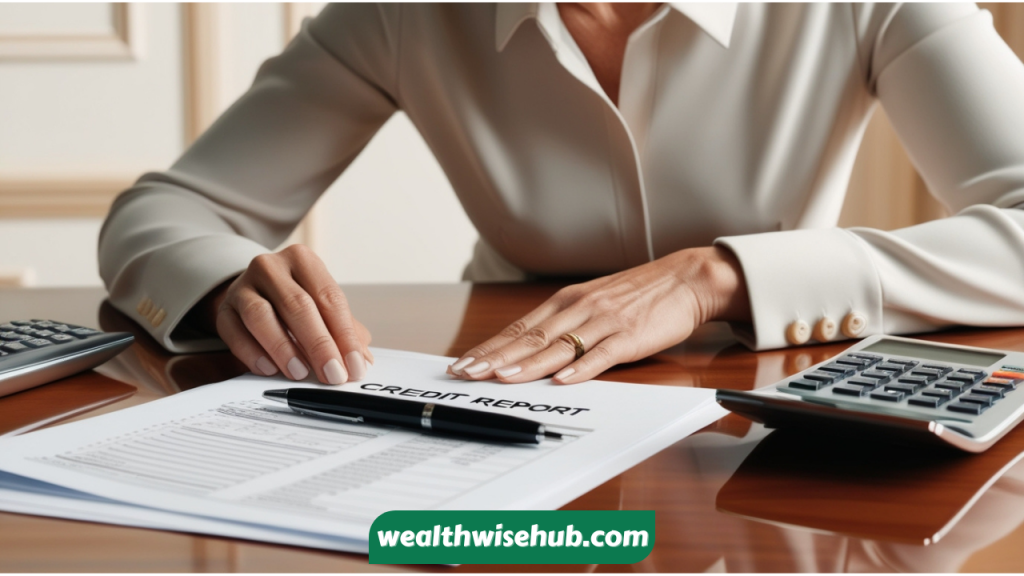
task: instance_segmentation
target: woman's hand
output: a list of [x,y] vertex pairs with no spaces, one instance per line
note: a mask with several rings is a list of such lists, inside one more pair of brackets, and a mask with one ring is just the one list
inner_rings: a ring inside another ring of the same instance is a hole
[[[472,349],[449,368],[452,373],[463,378],[478,380],[496,377],[505,383],[520,383],[544,377],[556,372],[555,381],[562,383],[575,383],[591,379],[615,364],[639,360],[685,340],[697,326],[712,320],[750,320],[749,301],[741,268],[732,253],[720,246],[679,251],[656,261],[612,275],[562,289],[538,308],[506,328],[497,336]],[[587,352],[576,361],[574,345],[560,337],[571,331],[583,340]]]
[[320,259],[306,246],[292,245],[276,253],[257,256],[240,276],[216,290],[202,304],[207,321],[212,320],[217,332],[233,353],[255,374],[272,375],[280,371],[289,378],[299,381],[307,377],[311,365],[320,383],[339,384],[363,378],[367,371],[366,362],[372,363],[372,356],[367,348],[371,339],[369,331],[353,318],[345,296]]

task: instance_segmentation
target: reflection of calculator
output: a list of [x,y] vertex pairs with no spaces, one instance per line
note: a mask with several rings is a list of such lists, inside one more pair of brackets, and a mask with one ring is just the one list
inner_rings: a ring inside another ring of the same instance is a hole
[[1024,418],[1024,353],[983,349],[886,336],[873,336],[862,341],[836,356],[772,386],[752,392],[718,390],[716,399],[723,407],[773,428],[800,426],[817,430],[832,429],[863,436],[870,435],[892,440],[943,443],[971,452],[981,452],[988,448]]

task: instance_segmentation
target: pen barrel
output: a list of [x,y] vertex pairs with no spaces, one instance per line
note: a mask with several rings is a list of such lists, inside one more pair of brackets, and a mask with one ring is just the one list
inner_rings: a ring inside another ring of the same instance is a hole
[[289,390],[287,400],[290,408],[351,418],[360,418],[364,422],[371,424],[395,425],[410,428],[420,428],[421,424],[423,407],[422,403],[398,399],[377,397],[372,395],[340,391],[298,388]]
[[539,444],[543,436],[544,426],[534,421],[507,415],[464,409],[438,404],[433,410],[431,418],[431,430],[456,434],[481,439],[510,442]]

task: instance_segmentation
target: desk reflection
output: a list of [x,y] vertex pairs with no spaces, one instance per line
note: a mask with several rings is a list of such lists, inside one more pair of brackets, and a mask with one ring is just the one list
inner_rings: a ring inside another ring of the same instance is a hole
[[927,450],[828,436],[818,436],[795,430],[777,430],[761,440],[717,493],[717,509],[765,524],[762,529],[774,529],[817,541],[838,540],[837,555],[830,563],[848,570],[949,572],[959,570],[969,557],[1009,534],[1024,521],[1024,467],[1018,464],[1024,454],[1024,429],[1016,430],[981,457],[950,451]]
[[247,368],[228,351],[187,354],[173,354],[167,351],[135,322],[112,306],[109,301],[103,300],[99,310],[99,322],[101,330],[131,332],[136,340],[129,349],[102,366],[100,370],[113,378],[135,383],[160,397],[191,389],[203,385],[223,381],[247,373]]

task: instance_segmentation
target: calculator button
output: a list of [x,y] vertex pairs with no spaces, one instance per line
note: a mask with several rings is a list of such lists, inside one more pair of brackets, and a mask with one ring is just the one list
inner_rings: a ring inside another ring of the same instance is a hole
[[28,326],[18,326],[15,330],[16,332],[24,334],[34,334],[35,330],[32,327]]
[[965,384],[973,384],[977,379],[974,375],[962,374],[955,373],[950,375],[945,379],[948,381],[954,381],[961,382]]
[[1007,371],[997,371],[992,374],[992,377],[997,378],[1001,378],[1011,380],[1020,380],[1024,379],[1024,373],[1015,372]]
[[948,405],[947,409],[951,411],[966,413],[976,415],[980,414],[986,407],[980,404],[961,402],[955,402]]
[[855,353],[850,353],[845,356],[848,356],[854,358],[862,359],[872,363],[873,364],[880,362],[883,358],[880,356],[859,352]]
[[999,378],[989,378],[983,382],[984,385],[994,387],[998,387],[1008,391],[1012,390],[1016,388],[1017,381]]
[[819,371],[815,371],[804,375],[804,379],[814,380],[823,382],[827,384],[830,384],[841,378],[836,374],[832,373]]
[[9,322],[1,324],[0,325],[0,330],[6,331],[10,331],[14,330],[18,327],[17,326]]
[[30,349],[31,348],[19,342],[5,342],[4,344],[0,345],[0,349],[9,352],[17,352]]
[[84,338],[99,333],[99,331],[87,328],[74,328],[69,333],[79,338]]
[[867,367],[871,364],[867,361],[861,359],[845,357],[838,359],[833,363],[841,365],[848,366],[858,369],[862,369]]
[[45,339],[38,338],[22,341],[22,343],[33,348],[40,348],[54,344],[50,341]]
[[948,379],[946,380],[935,384],[935,387],[941,389],[946,389],[951,391],[955,394],[958,394],[971,385],[969,383]]
[[861,378],[852,378],[844,382],[844,385],[856,386],[869,389],[873,389],[882,383],[876,380]]
[[916,366],[920,363],[913,360],[906,360],[900,359],[890,358],[885,361],[888,363],[900,364],[905,366],[909,368]]
[[62,343],[77,340],[73,337],[65,334],[54,334],[54,335],[47,337],[52,341],[56,343]]
[[908,395],[914,394],[918,390],[917,386],[905,384],[891,384],[884,386],[884,391],[896,391],[901,392]]
[[952,398],[956,394],[952,391],[947,389],[935,388],[928,388],[921,391],[921,396],[928,396],[946,399]]
[[931,364],[924,364],[919,367],[919,369],[935,370],[943,374],[949,373],[953,370],[952,367],[943,365]]
[[43,328],[47,328],[53,326],[54,322],[46,320],[32,320],[34,326]]
[[844,384],[838,384],[831,389],[833,393],[837,394],[860,397],[870,393],[871,388],[847,384],[843,383]]
[[939,397],[927,396],[918,396],[909,399],[907,404],[931,408],[936,408],[940,405],[945,402],[945,399]]
[[895,402],[901,401],[906,395],[904,392],[897,390],[878,390],[871,393],[870,397],[873,399]]
[[966,374],[971,375],[977,379],[983,378],[987,375],[985,371],[974,369],[970,369],[962,368],[958,370],[957,369],[957,373],[962,374]]
[[17,320],[15,321],[11,321],[10,324],[12,324],[16,326],[27,326],[31,325],[31,322],[27,321],[21,321]]
[[65,333],[69,332],[73,329],[69,326],[62,324],[58,324],[60,325],[55,325],[50,327],[51,330],[58,332]]
[[872,370],[861,372],[860,377],[870,379],[877,381],[878,384],[884,384],[890,381],[892,377],[892,374],[888,372]]
[[838,374],[843,378],[854,375],[856,370],[848,366],[844,366],[836,363],[832,363],[821,367],[817,370]]
[[788,386],[790,388],[815,391],[827,386],[828,384],[824,382],[813,380],[797,380],[789,382]]
[[968,393],[960,396],[959,401],[972,403],[981,404],[985,406],[991,405],[994,399],[990,396],[981,395],[979,394]]
[[44,329],[42,330],[36,330],[35,334],[33,334],[37,337],[49,337],[55,334],[54,332],[49,330]]
[[15,332],[5,331],[0,333],[0,340],[11,341],[18,341],[31,338],[32,337]]
[[995,399],[1003,398],[1005,392],[1002,388],[979,385],[971,389],[971,393],[991,396]]
[[941,371],[932,370],[919,368],[911,371],[909,375],[913,376],[925,378],[929,383],[936,380],[942,375]]
[[895,373],[900,374],[906,371],[908,367],[898,364],[886,362],[877,365],[873,368],[876,370],[887,371]]
[[930,382],[926,378],[917,376],[905,376],[898,379],[897,382],[901,384],[909,385],[917,389],[921,387],[925,386]]

